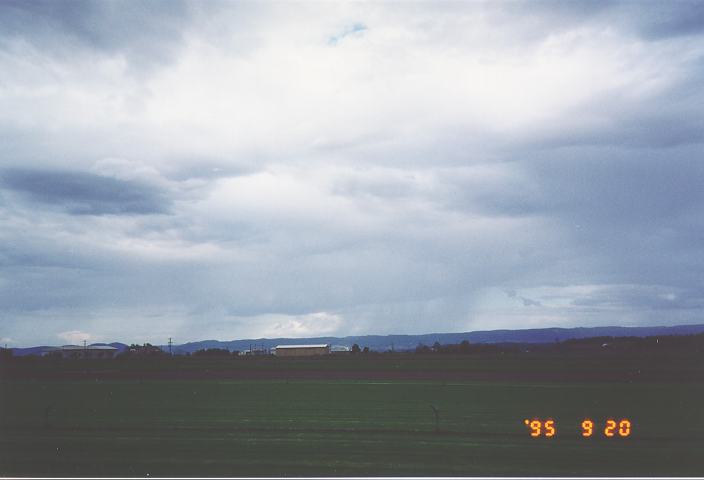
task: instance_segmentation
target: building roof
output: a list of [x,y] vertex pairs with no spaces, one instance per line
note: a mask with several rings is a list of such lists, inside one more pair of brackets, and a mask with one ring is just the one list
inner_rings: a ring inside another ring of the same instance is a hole
[[309,348],[325,348],[329,347],[329,344],[309,344],[307,345],[279,345],[274,348],[279,349],[288,349]]

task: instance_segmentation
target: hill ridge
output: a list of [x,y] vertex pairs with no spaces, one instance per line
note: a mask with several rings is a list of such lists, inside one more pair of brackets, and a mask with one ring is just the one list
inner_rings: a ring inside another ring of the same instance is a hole
[[[268,349],[277,345],[315,343],[350,346],[355,343],[362,347],[366,346],[375,351],[385,351],[393,349],[398,351],[413,350],[418,344],[431,345],[437,342],[444,344],[456,344],[466,340],[474,344],[510,343],[543,344],[566,340],[605,336],[610,337],[672,335],[687,335],[704,333],[704,324],[636,327],[620,326],[578,327],[552,327],[528,329],[511,329],[479,330],[466,332],[448,333],[364,335],[337,337],[333,336],[259,338],[222,341],[218,340],[204,340],[172,345],[173,352],[179,354],[191,353],[204,348],[223,348],[231,350],[246,350],[250,348],[261,348]],[[14,354],[19,356],[40,354],[48,346],[36,346],[24,348],[12,348]],[[101,343],[95,344],[116,346],[120,351],[128,348],[127,344],[119,342]],[[158,345],[166,350],[168,345]]]
[[636,336],[641,337],[657,335],[683,335],[704,333],[704,324],[689,325],[635,327],[619,326],[585,327],[553,327],[530,329],[512,329],[480,330],[467,332],[447,333],[368,335],[347,336],[287,337],[246,339],[225,341],[207,340],[184,343],[173,347],[175,353],[191,353],[202,348],[226,348],[230,350],[246,350],[251,347],[268,349],[280,344],[325,343],[349,346],[355,343],[377,351],[396,350],[413,350],[418,344],[431,345],[437,341],[442,344],[459,343],[464,340],[475,343],[550,343],[572,339],[607,336]]

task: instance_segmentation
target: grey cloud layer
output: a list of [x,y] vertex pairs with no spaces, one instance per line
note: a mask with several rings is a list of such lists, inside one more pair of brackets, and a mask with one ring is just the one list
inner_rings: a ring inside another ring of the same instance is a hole
[[336,4],[120,2],[6,2],[0,5],[0,70],[7,73],[0,84],[0,304],[0,336],[21,344],[58,342],[57,334],[79,330],[97,340],[152,341],[261,336],[447,331],[544,326],[701,323],[704,304],[704,166],[704,124],[702,2],[573,2],[401,4]]
[[145,184],[81,172],[29,170],[9,169],[0,174],[0,180],[5,189],[20,193],[23,197],[31,202],[45,204],[39,208],[56,207],[76,215],[137,214],[148,214],[167,213],[170,207],[170,200],[158,189]]
[[0,6],[0,37],[6,41],[23,41],[43,51],[48,51],[65,59],[88,50],[96,54],[123,54],[140,68],[145,68],[153,64],[161,64],[172,60],[183,39],[184,29],[190,22],[188,5],[178,0],[170,1],[127,2],[111,1],[97,2],[86,0],[56,2],[49,0],[32,2],[9,1]]

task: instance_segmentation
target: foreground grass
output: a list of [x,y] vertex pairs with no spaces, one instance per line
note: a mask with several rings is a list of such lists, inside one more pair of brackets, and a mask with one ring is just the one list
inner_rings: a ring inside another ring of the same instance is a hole
[[[699,411],[704,397],[704,386],[699,382],[581,383],[402,381],[137,381],[59,381],[37,380],[0,382],[0,475],[138,476],[329,475],[701,475],[704,465],[700,452],[704,446],[704,415]],[[632,419],[634,426],[631,438],[580,438],[578,425],[587,416],[599,422],[608,417]],[[530,439],[522,419],[554,417],[559,434],[553,439]],[[436,426],[431,404],[440,410],[440,423]]]

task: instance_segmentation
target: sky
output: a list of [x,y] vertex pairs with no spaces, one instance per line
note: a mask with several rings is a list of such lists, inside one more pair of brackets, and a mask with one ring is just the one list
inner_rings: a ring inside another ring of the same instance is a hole
[[367,3],[74,1],[0,2],[0,342],[14,347],[89,342],[182,343],[195,340],[448,332],[513,328],[704,324],[704,2],[371,2]]

